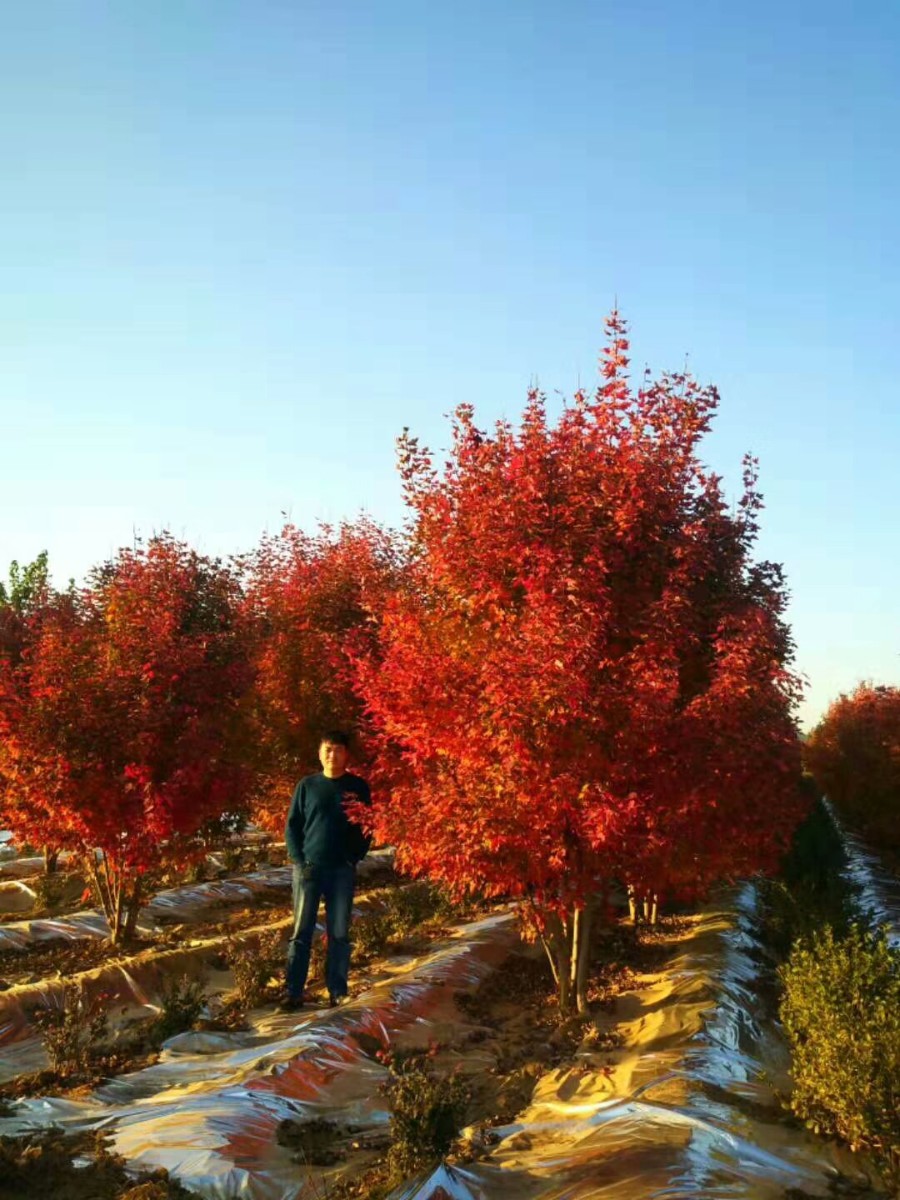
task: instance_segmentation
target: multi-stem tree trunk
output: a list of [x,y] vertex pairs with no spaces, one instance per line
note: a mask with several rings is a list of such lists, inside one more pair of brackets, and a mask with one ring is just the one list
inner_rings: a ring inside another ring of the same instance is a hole
[[46,844],[43,847],[44,875],[50,875],[56,873],[58,868],[59,848]]
[[569,967],[570,955],[568,922],[564,922],[557,913],[553,913],[546,919],[541,936],[541,941],[548,958],[557,989],[560,1012],[568,1012],[570,1005],[570,971]]
[[85,858],[86,872],[109,924],[111,944],[118,945],[134,938],[142,899],[142,876],[128,869],[101,850],[88,853]]
[[[652,926],[657,925],[659,907],[658,894],[654,892],[645,894],[641,902],[643,921]],[[630,919],[637,924],[640,913],[637,897],[633,886],[628,884],[627,893]]]
[[123,932],[123,941],[132,941],[136,934],[136,927],[143,899],[142,876],[136,875],[133,881],[125,911],[125,918]]
[[555,913],[544,920],[541,940],[549,961],[557,989],[559,1008],[562,1013],[570,1013],[574,1007],[580,1014],[588,1011],[587,988],[589,974],[591,938],[596,902],[592,896],[566,913],[565,918]]

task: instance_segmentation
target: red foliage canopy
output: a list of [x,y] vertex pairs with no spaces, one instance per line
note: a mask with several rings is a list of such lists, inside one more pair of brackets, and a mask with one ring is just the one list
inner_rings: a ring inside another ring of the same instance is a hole
[[785,599],[779,567],[750,561],[760,507],[753,460],[745,463],[745,490],[736,513],[729,512],[717,477],[703,469],[696,452],[717,405],[717,393],[678,373],[629,390],[625,325],[613,312],[601,366],[603,382],[592,398],[580,391],[554,424],[548,421],[543,395],[531,392],[519,430],[500,422],[491,436],[476,428],[470,405],[456,409],[450,458],[442,472],[406,432],[400,440],[400,467],[413,519],[411,560],[405,584],[387,603],[377,660],[360,663],[360,678],[391,799],[378,808],[378,833],[397,844],[404,864],[458,887],[525,895],[546,909],[578,904],[602,876],[616,875],[640,887],[689,889],[774,864],[799,816],[799,748],[792,714],[799,684],[788,668],[792,647],[783,618]]
[[95,573],[85,592],[52,598],[29,617],[22,658],[0,657],[0,774],[4,781],[4,817],[21,837],[43,844],[50,828],[56,844],[87,852],[99,849],[117,879],[156,863],[167,840],[195,832],[204,821],[241,802],[247,780],[234,757],[241,700],[251,679],[237,624],[237,581],[230,571],[168,537],[158,537],[141,550],[127,550]]
[[812,731],[804,751],[806,763],[821,789],[851,823],[875,840],[885,843],[896,851],[900,850],[900,688],[861,683],[852,693],[842,695],[832,703],[819,725]]
[[363,709],[353,687],[352,656],[362,651],[373,653],[378,619],[398,574],[395,538],[365,518],[334,531],[327,527],[312,537],[289,525],[277,537],[267,538],[247,561],[246,611],[254,632],[252,656],[255,672],[253,696],[254,819],[274,831],[283,832],[289,796],[300,775],[317,769],[318,741],[323,731],[334,728],[357,729]]

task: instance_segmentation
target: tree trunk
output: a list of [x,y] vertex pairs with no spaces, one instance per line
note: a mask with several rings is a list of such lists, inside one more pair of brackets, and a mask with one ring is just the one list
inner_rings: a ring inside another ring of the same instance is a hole
[[572,966],[574,997],[578,1013],[588,1012],[587,988],[590,960],[591,935],[595,904],[594,898],[589,898],[581,909],[577,910],[577,938],[573,940],[572,955]]
[[571,949],[569,959],[569,977],[570,985],[573,989],[577,986],[578,962],[583,941],[584,925],[584,907],[576,907],[574,911],[571,926],[572,930]]
[[44,875],[50,875],[56,873],[58,869],[59,848],[53,848],[49,845],[45,844],[43,848],[44,870]]
[[109,921],[111,911],[111,907],[100,868],[94,852],[92,851],[84,856],[84,863],[86,875],[92,886],[96,900]]
[[558,981],[558,1003],[561,1014],[566,1015],[570,1013],[572,1004],[571,995],[571,985],[568,968],[568,956],[563,949],[558,959],[557,965]]
[[143,898],[142,877],[136,874],[131,892],[128,898],[125,915],[124,940],[131,941],[135,938],[137,921],[139,916]]
[[571,1006],[572,987],[570,976],[570,922],[562,920],[557,914],[553,914],[546,921],[545,928],[541,935],[541,941],[547,955],[557,990],[559,1010],[563,1013],[569,1013]]
[[113,885],[114,893],[114,900],[113,919],[110,923],[111,927],[111,941],[113,945],[118,945],[122,942],[125,901],[125,887],[124,880],[120,877],[115,880]]
[[136,874],[129,888],[122,867],[111,862],[105,851],[99,851],[99,857],[93,850],[85,856],[85,868],[110,927],[110,943],[117,946],[133,934],[140,905],[141,879]]
[[560,981],[555,950],[548,938],[542,934],[540,937],[541,943],[546,953],[551,969],[555,985],[558,992],[560,987]]

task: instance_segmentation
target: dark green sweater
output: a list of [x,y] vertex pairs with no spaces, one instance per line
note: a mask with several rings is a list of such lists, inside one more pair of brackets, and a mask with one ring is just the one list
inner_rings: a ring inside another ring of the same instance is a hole
[[365,857],[371,841],[356,822],[348,820],[345,810],[346,804],[358,801],[366,805],[371,804],[369,787],[365,780],[349,772],[332,779],[320,772],[302,779],[295,789],[289,809],[286,831],[286,845],[288,856],[295,863],[309,863],[323,867],[334,867],[348,862],[355,863]]

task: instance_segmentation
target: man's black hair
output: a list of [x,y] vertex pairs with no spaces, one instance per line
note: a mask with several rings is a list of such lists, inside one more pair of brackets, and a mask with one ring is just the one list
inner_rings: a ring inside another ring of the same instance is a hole
[[349,748],[350,742],[350,736],[347,732],[340,730],[329,730],[322,733],[319,739],[319,745],[327,742]]

